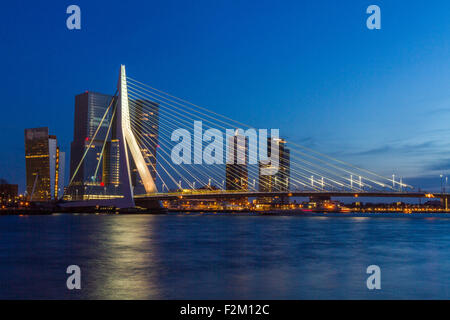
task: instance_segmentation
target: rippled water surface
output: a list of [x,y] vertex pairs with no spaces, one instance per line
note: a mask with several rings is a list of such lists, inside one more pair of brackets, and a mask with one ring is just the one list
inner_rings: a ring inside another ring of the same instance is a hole
[[[54,215],[50,216],[0,216],[0,298],[30,298],[53,299],[59,298],[96,299],[329,299],[381,298],[410,299],[450,299],[450,219],[431,217],[340,217],[196,215]],[[66,267],[73,264],[81,266],[82,289],[70,291],[66,289]],[[381,267],[381,290],[368,290],[366,286],[366,267],[373,264]]]

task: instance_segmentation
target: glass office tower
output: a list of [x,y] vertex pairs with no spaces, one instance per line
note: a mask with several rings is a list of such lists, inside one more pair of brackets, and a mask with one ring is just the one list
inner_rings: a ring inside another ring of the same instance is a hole
[[[130,102],[130,115],[133,120],[133,124],[135,137],[140,147],[146,163],[153,179],[156,184],[156,174],[158,138],[159,124],[159,104],[148,100],[137,99]],[[145,193],[145,190],[134,163],[130,157],[130,164],[131,178],[135,194],[141,194]]]
[[[68,192],[72,199],[82,200],[95,199],[113,196],[121,195],[119,171],[120,156],[119,141],[116,134],[117,127],[116,116],[112,119],[115,103],[113,96],[95,92],[87,91],[75,97],[75,111],[74,138],[71,146],[70,177],[75,176]],[[147,100],[130,100],[130,116],[133,120],[132,124],[134,133],[153,178],[156,178],[156,156],[158,136],[159,104]],[[146,193],[131,156],[129,155],[131,178],[136,193]],[[111,109],[107,113],[94,140],[94,135],[105,113],[111,104]],[[90,145],[90,149],[79,166],[84,153]]]
[[[74,137],[71,145],[70,164],[70,178],[74,177],[68,193],[75,199],[86,199],[86,194],[101,195],[105,194],[103,177],[107,174],[101,160],[102,149],[107,150],[103,146],[106,139],[106,143],[111,143],[111,130],[107,136],[109,126],[111,122],[112,110],[112,106],[106,115],[99,130],[94,138],[95,133],[108,107],[112,102],[113,96],[95,92],[87,91],[83,93],[75,96]],[[90,148],[80,166],[78,167],[85,151],[90,145]]]

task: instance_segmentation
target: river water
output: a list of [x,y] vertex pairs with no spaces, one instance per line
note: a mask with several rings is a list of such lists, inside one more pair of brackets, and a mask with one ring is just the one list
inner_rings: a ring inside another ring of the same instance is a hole
[[[39,216],[0,216],[0,298],[5,299],[217,299],[450,299],[450,219],[443,217],[401,215],[377,217],[308,216],[275,216],[180,214],[165,215],[61,215]],[[66,286],[66,267],[77,264],[81,269],[81,290],[68,290]],[[377,264],[381,271],[381,290],[368,290],[366,267]]]

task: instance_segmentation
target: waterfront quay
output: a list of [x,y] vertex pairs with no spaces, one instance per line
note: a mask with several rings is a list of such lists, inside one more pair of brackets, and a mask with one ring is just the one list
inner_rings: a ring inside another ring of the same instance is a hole
[[[116,214],[120,213],[149,214],[175,212],[181,213],[188,212],[254,213],[267,214],[298,214],[316,212],[354,213],[450,213],[447,205],[446,194],[426,194],[416,199],[411,199],[412,194],[406,201],[397,201],[396,200],[379,202],[383,199],[370,199],[365,193],[360,196],[353,193],[353,199],[339,200],[332,199],[329,195],[311,194],[309,198],[291,197],[289,193],[285,196],[276,195],[276,196],[261,195],[257,197],[238,196],[234,193],[232,197],[227,194],[207,193],[199,194],[183,192],[175,196],[165,194],[163,200],[157,199],[153,197],[136,197],[136,206],[132,208],[119,208],[112,206],[90,205],[89,201],[76,207],[65,207],[63,202],[32,202],[24,201],[20,196],[15,199],[9,199],[2,203],[0,210],[0,215],[22,215],[64,213],[93,213]],[[153,206],[148,206],[149,198]],[[385,196],[384,200],[390,198]]]

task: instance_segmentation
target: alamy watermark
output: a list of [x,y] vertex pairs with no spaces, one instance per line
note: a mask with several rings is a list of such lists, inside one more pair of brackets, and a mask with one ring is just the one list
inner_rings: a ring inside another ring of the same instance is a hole
[[372,14],[367,18],[366,23],[366,25],[369,30],[377,29],[381,29],[381,10],[379,6],[375,5],[370,5],[366,10],[367,15],[368,14]]
[[367,267],[366,272],[366,273],[371,275],[367,278],[366,285],[369,290],[372,290],[377,289],[377,290],[381,289],[381,270],[379,266],[377,265],[371,265]]
[[66,19],[66,25],[69,30],[80,30],[81,28],[81,10],[79,6],[75,5],[71,5],[67,7],[66,12],[66,13],[71,15]]
[[[171,161],[176,164],[233,164],[262,164],[261,169],[261,175],[274,175],[278,172],[279,164],[279,129],[270,129],[270,136],[267,129],[226,129],[225,134],[220,130],[213,128],[209,128],[203,132],[203,125],[202,121],[194,121],[193,128],[193,135],[187,129],[179,128],[173,131],[171,135],[171,141],[179,142],[171,149]],[[203,148],[203,142],[209,143]]]
[[79,266],[77,265],[71,265],[67,267],[66,272],[66,273],[71,275],[67,278],[66,283],[67,289],[72,290],[77,289],[77,290],[81,289],[81,270]]

